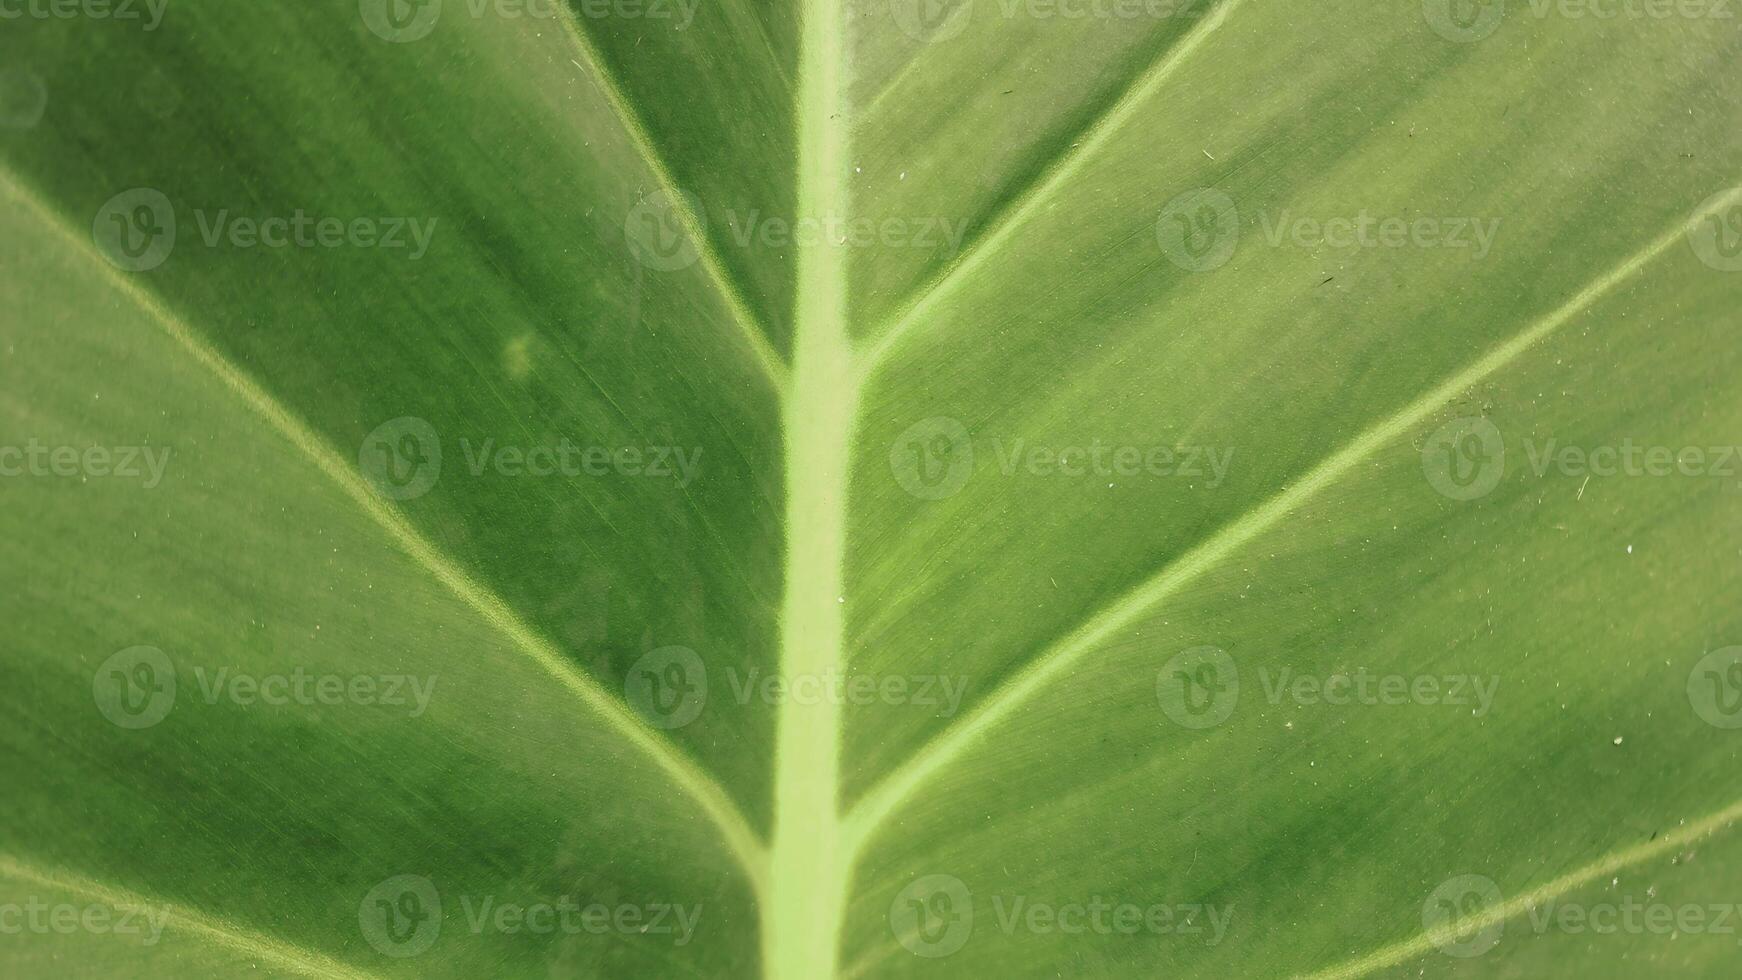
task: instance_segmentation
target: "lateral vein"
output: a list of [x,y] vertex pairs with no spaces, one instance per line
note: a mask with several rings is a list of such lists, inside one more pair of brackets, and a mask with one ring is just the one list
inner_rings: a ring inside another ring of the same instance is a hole
[[325,441],[224,355],[202,339],[154,295],[112,265],[7,168],[0,165],[0,184],[26,205],[77,252],[101,270],[113,286],[152,318],[180,347],[211,372],[320,469],[419,564],[518,647],[526,655],[661,767],[675,784],[694,798],[720,827],[727,842],[756,888],[761,888],[766,860],[761,842],[724,789],[694,762],[637,717],[626,705],[572,665],[557,648],[517,616],[493,591],[476,581],[380,497]]
[[239,926],[222,916],[155,899],[67,872],[45,870],[21,859],[0,854],[0,875],[67,892],[120,909],[137,908],[161,910],[172,921],[187,931],[221,946],[302,974],[339,980],[376,980],[376,975],[361,971],[347,964],[291,942]]
[[1029,662],[968,715],[928,742],[914,757],[867,792],[848,815],[848,837],[858,847],[920,785],[1086,653],[1272,527],[1387,444],[1402,436],[1446,403],[1504,367],[1637,272],[1683,237],[1685,226],[1742,200],[1741,184],[1582,288],[1576,295],[1470,365],[1363,432],[1304,475],[1299,481],[1221,527],[1217,532],[1102,609]]
[[671,172],[640,117],[611,73],[590,36],[577,21],[566,0],[559,0],[555,5],[566,31],[584,60],[599,89],[621,122],[626,132],[654,174],[671,207],[697,251],[703,268],[723,297],[735,322],[763,371],[776,391],[784,396],[788,383],[788,369],[784,360],[771,344],[768,332],[751,310],[735,278],[728,273],[704,227],[690,205],[690,200]]
[[891,318],[890,325],[878,333],[865,358],[865,372],[873,373],[903,336],[921,323],[939,302],[961,284],[971,280],[973,272],[1062,187],[1072,181],[1083,167],[1202,45],[1245,0],[1224,0],[1188,31],[1180,41],[1168,47],[1087,130],[1083,138],[1050,163],[1040,179],[1029,184],[1010,205],[999,211],[992,226],[919,288],[907,304]]
[[1528,911],[1586,884],[1679,848],[1724,829],[1742,817],[1742,801],[1737,801],[1720,811],[1650,841],[1612,852],[1595,861],[1473,916],[1465,918],[1364,955],[1304,976],[1301,980],[1351,980],[1410,960],[1433,951],[1441,943],[1453,940],[1467,930],[1479,931]]

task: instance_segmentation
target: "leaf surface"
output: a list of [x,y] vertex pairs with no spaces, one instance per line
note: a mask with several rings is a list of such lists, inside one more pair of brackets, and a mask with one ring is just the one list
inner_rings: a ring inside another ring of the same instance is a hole
[[[1734,946],[1713,921],[1734,883],[1736,614],[1734,320],[1742,243],[1742,35],[1713,9],[1582,17],[1571,6],[1351,3],[1312,11],[1267,1],[524,4],[332,0],[265,6],[186,0],[150,29],[120,17],[25,17],[0,42],[0,173],[8,311],[0,378],[6,652],[1,910],[25,915],[0,954],[18,975],[989,976],[1727,976]],[[139,912],[158,932],[28,925],[29,905]],[[1592,925],[1637,905],[1637,928]]]

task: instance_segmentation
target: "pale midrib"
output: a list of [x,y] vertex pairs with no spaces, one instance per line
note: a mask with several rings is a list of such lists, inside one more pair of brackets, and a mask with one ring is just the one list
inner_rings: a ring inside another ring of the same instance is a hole
[[1482,930],[1538,907],[1584,885],[1695,842],[1725,828],[1742,817],[1742,801],[1737,801],[1720,811],[1650,841],[1612,852],[1584,866],[1473,916],[1418,935],[1305,976],[1301,980],[1352,980],[1433,952],[1443,944]]
[[570,39],[586,62],[586,67],[640,155],[654,175],[671,209],[676,213],[686,235],[696,249],[705,273],[718,291],[762,371],[777,392],[784,392],[789,383],[788,367],[769,341],[768,331],[750,309],[735,278],[727,271],[699,216],[693,212],[690,198],[678,183],[651,138],[645,124],[627,98],[584,28],[578,24],[567,2],[554,4]]
[[1298,482],[1224,525],[1215,534],[1119,597],[1027,663],[974,710],[942,732],[861,798],[846,817],[846,838],[851,848],[859,848],[916,789],[1088,652],[1278,523],[1382,448],[1400,438],[1465,391],[1499,371],[1684,238],[1686,226],[1742,200],[1742,186],[1718,198],[1580,290],[1575,296],[1462,370],[1363,432],[1300,478]]
[[240,369],[202,339],[151,293],[115,267],[8,169],[0,166],[0,183],[109,280],[115,288],[142,310],[180,346],[308,458],[413,559],[567,689],[654,762],[674,784],[693,798],[720,828],[727,845],[756,888],[760,891],[766,866],[765,848],[729,795],[708,774],[588,676],[577,670],[553,645],[513,613],[499,597],[471,577],[390,506],[324,440]]
[[[62,871],[43,870],[17,857],[0,855],[0,875],[101,903],[115,910],[139,910],[140,914],[153,913],[162,917],[166,930],[172,926],[219,946],[297,973],[337,980],[375,980],[376,976],[307,948],[239,926],[222,917],[113,887],[87,878]],[[137,922],[144,929],[147,923]]]
[[[846,253],[842,242],[820,241],[798,248],[792,384],[783,408],[787,510],[780,671],[788,679],[833,676],[842,669],[845,531],[851,439],[858,405],[857,373],[846,321]],[[808,704],[788,697],[777,713],[772,836],[767,898],[762,911],[763,974],[771,980],[828,980],[835,976],[852,855],[841,846],[839,809],[841,706],[830,697]],[[844,101],[843,16],[836,0],[803,0],[801,48],[795,114],[798,135],[797,214],[814,217],[846,213],[847,140]]]

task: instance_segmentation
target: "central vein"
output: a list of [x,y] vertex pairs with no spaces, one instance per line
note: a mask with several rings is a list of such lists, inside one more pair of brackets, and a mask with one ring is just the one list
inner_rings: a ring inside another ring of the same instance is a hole
[[[818,240],[798,251],[792,373],[784,410],[787,554],[781,628],[781,669],[789,681],[804,677],[830,678],[842,671],[845,523],[850,441],[859,394],[847,326],[844,243]],[[762,944],[765,974],[775,980],[826,980],[834,975],[850,858],[843,845],[838,805],[841,729],[841,706],[829,697],[807,705],[790,698],[780,708],[776,746],[775,811]],[[842,36],[837,0],[805,0],[797,111],[798,146],[797,217],[814,217],[827,228],[831,217],[846,214],[846,138],[843,122]]]

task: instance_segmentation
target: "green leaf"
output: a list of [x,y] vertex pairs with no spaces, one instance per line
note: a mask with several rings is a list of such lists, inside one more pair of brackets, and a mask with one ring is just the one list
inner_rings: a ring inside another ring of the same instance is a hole
[[1734,529],[1742,410],[1731,325],[1742,288],[1742,40],[1726,3],[1361,2],[1310,8],[1261,0],[800,0],[312,0],[291,4],[78,2],[0,8],[0,250],[9,305],[0,363],[0,611],[13,628],[0,664],[5,822],[0,834],[0,959],[11,976],[983,976],[1727,976],[1733,973],[1742,657]]

